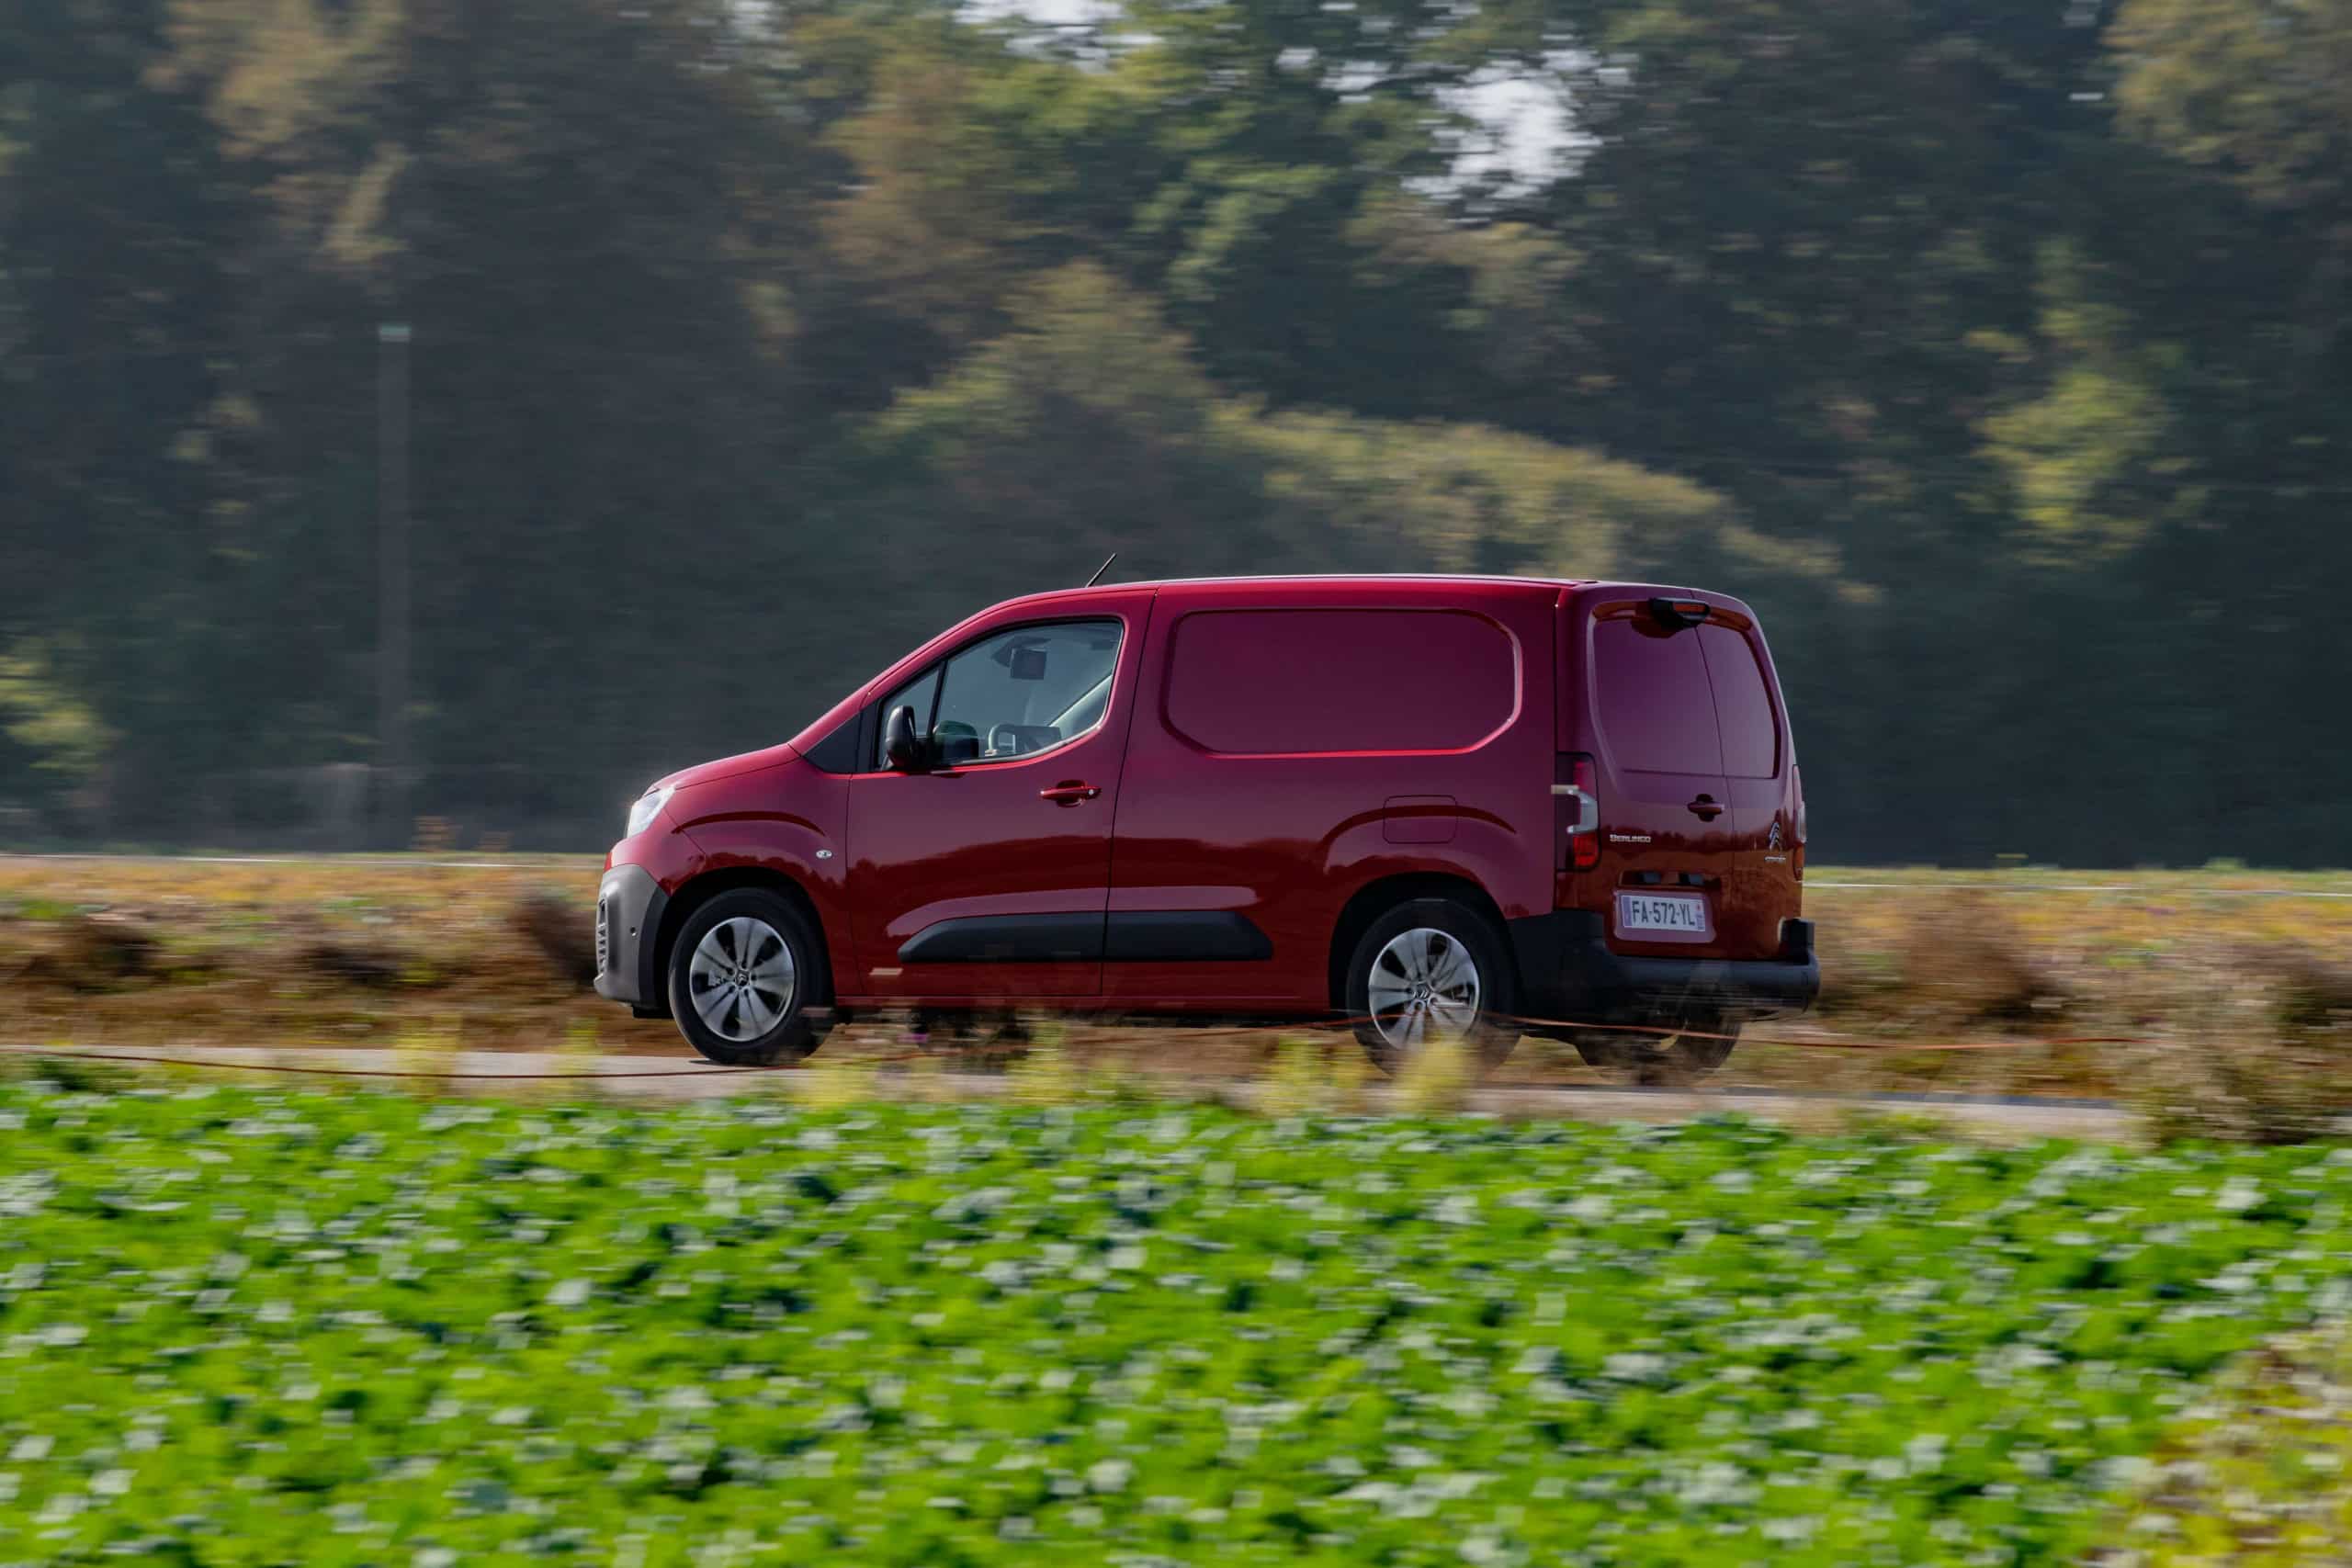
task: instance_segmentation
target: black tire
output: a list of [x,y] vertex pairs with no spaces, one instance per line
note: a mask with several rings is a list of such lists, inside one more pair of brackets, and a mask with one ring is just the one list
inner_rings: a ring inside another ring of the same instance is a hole
[[1623,1072],[1643,1084],[1685,1084],[1705,1077],[1721,1067],[1734,1050],[1742,1022],[1707,1015],[1684,1021],[1690,1033],[1668,1035],[1581,1030],[1569,1037],[1587,1064],[1600,1069]]
[[[1348,962],[1345,998],[1350,1017],[1369,1021],[1355,1025],[1356,1035],[1374,1064],[1388,1074],[1400,1069],[1418,1043],[1393,1038],[1399,1026],[1393,1021],[1385,1030],[1378,1020],[1388,1012],[1373,996],[1375,965],[1398,938],[1418,930],[1438,932],[1460,947],[1475,970],[1476,997],[1467,1009],[1471,1019],[1465,1029],[1456,1025],[1460,1038],[1483,1072],[1494,1068],[1508,1057],[1519,1039],[1519,1026],[1496,1020],[1515,1010],[1515,972],[1501,934],[1476,909],[1447,897],[1408,899],[1383,914],[1363,932]],[[1385,964],[1382,971],[1391,985],[1404,976],[1401,971]],[[1434,1021],[1442,1015],[1431,1011],[1424,1017]],[[1442,1008],[1443,998],[1431,998]]]
[[[686,1040],[709,1060],[729,1066],[763,1066],[801,1059],[814,1050],[830,1026],[831,988],[822,943],[809,920],[790,899],[763,888],[741,888],[718,894],[693,910],[679,931],[668,956],[666,988],[672,1014]],[[710,964],[697,974],[696,958],[721,927],[707,955],[731,964],[731,938],[749,932],[746,962],[718,985],[710,985]],[[788,994],[775,982],[777,943],[791,964]],[[697,1005],[716,991],[735,1001],[732,1010]],[[751,982],[721,992],[736,973],[750,975]],[[812,1021],[812,1010],[826,1021],[821,1028]],[[763,974],[772,982],[767,987],[757,984]]]

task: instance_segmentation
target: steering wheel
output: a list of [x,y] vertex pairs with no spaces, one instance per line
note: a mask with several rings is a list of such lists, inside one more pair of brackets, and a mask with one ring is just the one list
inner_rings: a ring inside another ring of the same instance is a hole
[[992,756],[1008,756],[1017,754],[1022,744],[1015,726],[1008,723],[1001,723],[992,727],[988,738],[989,754]]

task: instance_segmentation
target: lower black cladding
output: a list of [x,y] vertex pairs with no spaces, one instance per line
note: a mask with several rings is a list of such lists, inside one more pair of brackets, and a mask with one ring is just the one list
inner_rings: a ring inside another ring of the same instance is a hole
[[903,964],[975,963],[1037,963],[1100,960],[1103,946],[1103,916],[1100,911],[968,917],[942,920],[926,927],[902,944],[897,954]]
[[1805,1011],[1818,996],[1820,976],[1810,921],[1793,918],[1782,922],[1781,953],[1771,960],[1684,959],[1616,954],[1608,948],[1603,917],[1592,911],[1564,910],[1506,921],[1520,976],[1521,1007],[1532,1016],[1581,1022],[1687,1022],[1698,1017],[1761,1018]]
[[1261,930],[1238,912],[1215,910],[1054,913],[957,918],[929,925],[900,946],[898,957],[904,964],[1064,962],[1256,962],[1272,958],[1272,945]]
[[1273,947],[1264,932],[1241,913],[1228,910],[1199,911],[1125,911],[1109,914],[1104,957],[1111,962],[1251,962],[1271,960]]
[[600,885],[598,912],[599,969],[594,980],[594,990],[608,999],[628,1003],[642,1016],[666,1015],[666,990],[657,966],[656,939],[669,899],[649,872],[639,865],[622,865],[606,872]]

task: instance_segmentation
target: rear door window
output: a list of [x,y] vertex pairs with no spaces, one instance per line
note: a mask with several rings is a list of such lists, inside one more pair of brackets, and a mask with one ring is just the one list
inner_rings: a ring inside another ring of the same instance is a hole
[[1713,695],[1700,637],[1688,628],[1670,632],[1647,621],[1621,615],[1597,621],[1593,626],[1594,679],[1600,728],[1617,768],[1636,772],[1721,775],[1724,770]]
[[1500,625],[1467,612],[1394,609],[1286,609],[1195,612],[1175,627],[1165,689],[1166,720],[1174,731],[1207,751],[1228,755],[1296,755],[1459,750],[1477,746],[1505,726],[1518,707],[1517,646]]
[[1778,773],[1778,725],[1770,691],[1754,649],[1744,632],[1710,622],[1700,626],[1698,641],[1704,652],[1721,740],[1724,773],[1730,777],[1771,778]]

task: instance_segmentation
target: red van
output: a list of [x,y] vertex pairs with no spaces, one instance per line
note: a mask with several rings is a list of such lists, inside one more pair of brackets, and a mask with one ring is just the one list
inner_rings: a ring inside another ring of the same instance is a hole
[[[1594,1060],[1712,1068],[1747,1020],[1804,1010],[1819,988],[1810,923],[1800,917],[1806,819],[1785,709],[1756,616],[1735,598],[1675,586],[1488,578],[1321,577],[1181,581],[1042,592],[989,608],[918,648],[787,743],[673,773],[638,800],[599,887],[596,989],[644,1016],[667,1015],[712,1060],[759,1064],[807,1054],[834,1022],[865,1010],[1063,1010],[1125,1015],[1347,1019],[1384,1067],[1433,1036],[1463,1038],[1493,1063],[1525,1032],[1569,1039]],[[1623,1023],[1689,1034],[1608,1033]]]

